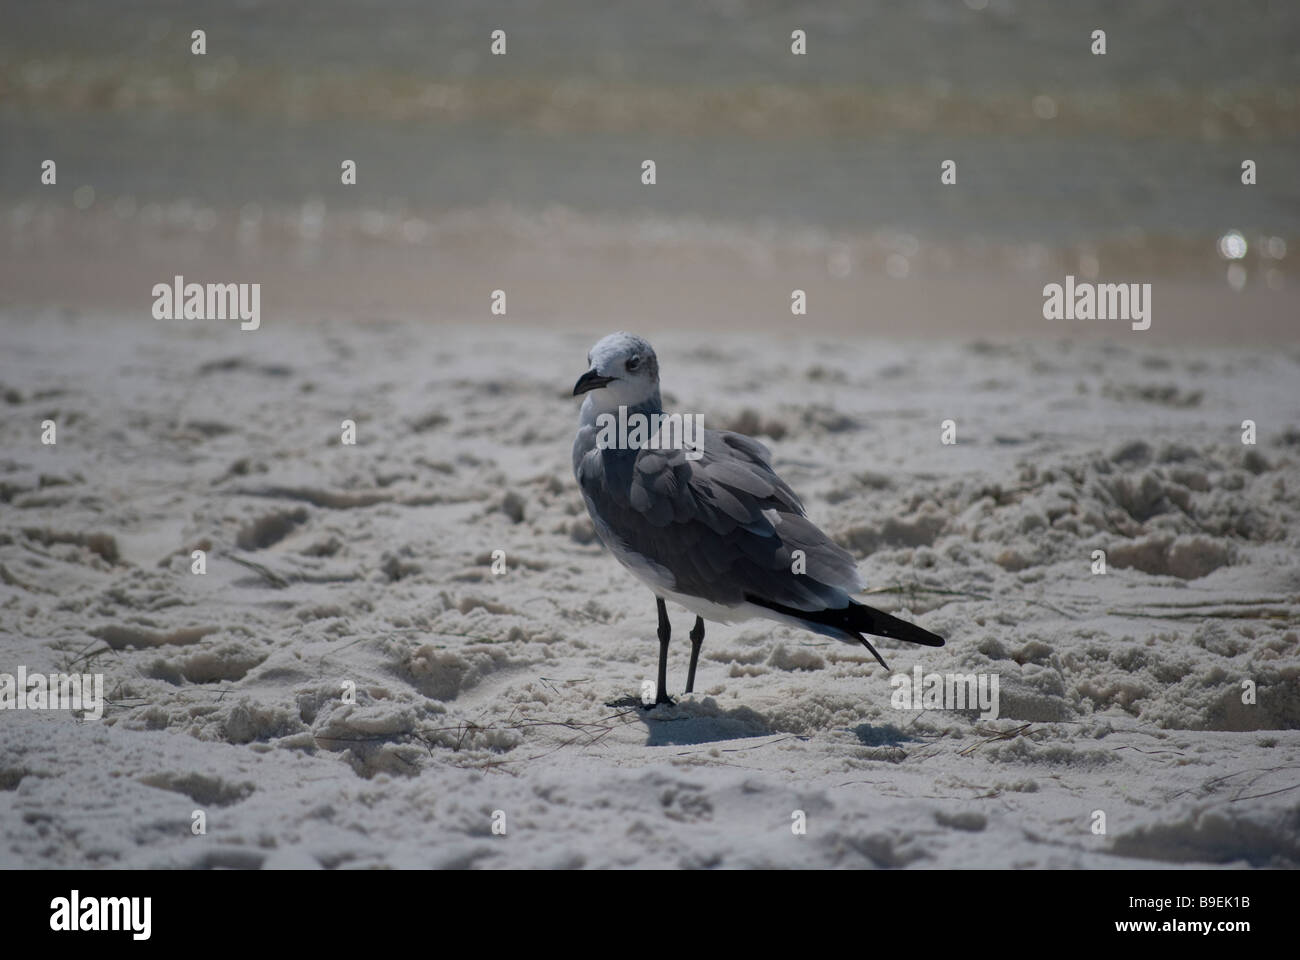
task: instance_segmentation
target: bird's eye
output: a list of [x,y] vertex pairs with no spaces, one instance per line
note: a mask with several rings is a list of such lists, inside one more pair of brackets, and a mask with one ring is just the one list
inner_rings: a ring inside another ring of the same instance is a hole
[[640,364],[640,356],[634,356],[627,360],[625,366],[626,370],[630,372],[636,370]]

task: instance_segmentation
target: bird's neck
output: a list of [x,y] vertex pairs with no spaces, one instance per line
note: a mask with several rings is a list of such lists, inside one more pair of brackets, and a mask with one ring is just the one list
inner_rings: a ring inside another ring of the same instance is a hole
[[626,416],[630,417],[638,413],[648,418],[654,414],[661,414],[663,410],[660,391],[657,387],[650,396],[635,404],[610,403],[610,397],[601,397],[599,390],[588,393],[581,407],[581,424],[585,426],[596,426],[596,418],[602,414],[610,414],[618,418],[620,406],[626,406]]

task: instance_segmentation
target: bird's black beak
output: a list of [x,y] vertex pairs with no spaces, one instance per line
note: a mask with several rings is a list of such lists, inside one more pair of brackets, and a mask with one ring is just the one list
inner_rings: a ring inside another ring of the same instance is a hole
[[595,389],[601,388],[617,378],[602,376],[593,369],[583,374],[576,383],[573,390],[573,396],[577,396]]

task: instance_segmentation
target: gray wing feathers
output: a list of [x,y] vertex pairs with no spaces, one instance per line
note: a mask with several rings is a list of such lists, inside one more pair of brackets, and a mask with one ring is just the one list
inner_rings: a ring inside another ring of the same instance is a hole
[[[803,611],[843,607],[861,583],[853,558],[805,517],[801,502],[772,469],[767,448],[753,439],[729,432],[705,431],[703,457],[691,462],[681,450],[601,450],[593,445],[575,453],[575,472],[590,509],[603,527],[625,547],[673,573],[674,590],[730,606],[743,603],[746,592]],[[803,550],[807,573],[792,573],[793,550]]]

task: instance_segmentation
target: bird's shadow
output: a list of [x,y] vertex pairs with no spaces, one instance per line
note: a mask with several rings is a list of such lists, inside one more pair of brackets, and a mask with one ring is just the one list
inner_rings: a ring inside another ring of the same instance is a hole
[[609,703],[608,706],[622,708],[635,707],[637,717],[645,724],[647,731],[647,746],[691,745],[734,740],[770,735],[774,732],[767,720],[759,713],[748,707],[739,707],[728,710],[721,709],[713,698],[685,699],[673,704],[662,704],[647,708],[635,697],[626,697]]
[[885,724],[877,726],[865,723],[850,729],[863,745],[875,747],[886,746],[901,747],[906,743],[914,743],[919,742],[919,738],[910,735],[892,724]]
[[[775,733],[767,719],[753,709],[744,706],[726,710],[721,709],[713,698],[684,699],[672,704],[647,706],[639,699],[630,696],[606,703],[610,707],[623,709],[634,708],[635,716],[647,727],[647,746],[695,745],[767,736]],[[848,730],[866,747],[899,747],[921,741],[893,724],[873,725],[864,723]]]

